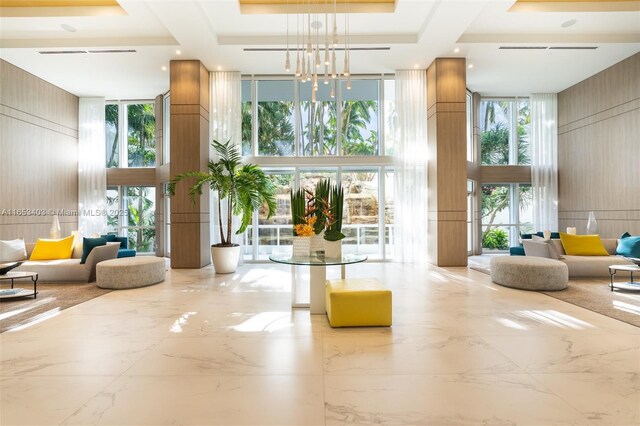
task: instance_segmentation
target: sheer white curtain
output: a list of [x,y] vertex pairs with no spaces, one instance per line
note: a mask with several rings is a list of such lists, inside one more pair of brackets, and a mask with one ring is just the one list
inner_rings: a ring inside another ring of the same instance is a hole
[[531,129],[530,134],[531,142],[532,164],[531,168],[532,176],[533,206],[533,216],[534,228],[539,231],[547,230],[558,231],[558,171],[557,148],[557,94],[533,94],[530,99],[531,105]]
[[105,130],[105,98],[79,98],[79,131],[78,154],[78,199],[79,215],[78,224],[80,233],[84,236],[90,236],[106,233],[106,216],[102,213],[106,206],[106,175]]
[[397,128],[397,139],[395,161],[395,242],[395,261],[420,263],[427,262],[427,154],[427,87],[425,70],[397,70],[395,77]]
[[[242,135],[241,130],[242,115],[241,110],[241,72],[232,72],[210,72],[210,131],[211,139],[223,143],[230,141],[241,148]],[[212,243],[220,243],[218,228],[217,205],[217,195],[212,195],[211,200],[211,239]],[[234,217],[233,224],[233,233],[239,226],[239,219]],[[236,243],[241,244],[241,236],[235,236],[231,239]],[[209,158],[215,159],[216,155],[210,146]]]

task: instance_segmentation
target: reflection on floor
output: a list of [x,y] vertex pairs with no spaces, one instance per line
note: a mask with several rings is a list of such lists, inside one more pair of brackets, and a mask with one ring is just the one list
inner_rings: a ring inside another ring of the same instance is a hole
[[489,276],[470,269],[371,263],[348,267],[348,277],[376,276],[393,288],[394,324],[391,328],[332,329],[324,316],[310,316],[307,310],[290,310],[290,268],[274,265],[243,265],[236,275],[215,276],[211,269],[170,271],[164,284],[139,289],[113,292],[64,311],[54,318],[17,331],[0,334],[0,424],[70,424],[141,425],[182,424],[259,425],[409,424],[450,425],[504,424],[635,425],[640,424],[640,329],[538,293],[493,286]]

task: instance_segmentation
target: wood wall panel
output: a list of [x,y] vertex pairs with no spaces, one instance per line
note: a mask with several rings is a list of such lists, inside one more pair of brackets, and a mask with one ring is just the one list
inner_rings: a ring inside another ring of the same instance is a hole
[[466,145],[466,75],[465,60],[457,58],[437,58],[427,70],[428,136],[429,167],[428,174],[428,191],[429,201],[428,224],[428,261],[439,266],[466,266],[467,262],[466,188],[467,174]]
[[531,166],[517,166],[481,166],[481,183],[510,183],[514,182],[521,183],[531,183]]
[[[170,92],[171,113],[170,118],[170,152],[169,177],[173,178],[180,173],[196,170],[206,171],[209,157],[209,73],[199,61],[171,61]],[[175,195],[171,199],[171,267],[176,268],[197,268],[210,264],[210,246],[209,203],[210,191],[207,190],[193,203],[188,194],[188,188],[194,181],[188,180],[178,184]]]
[[107,186],[118,186],[122,185],[137,186],[155,186],[156,182],[156,168],[109,168],[107,171]]
[[559,126],[558,149],[559,177],[559,229],[564,229],[569,226],[577,226],[578,232],[585,233],[588,211],[594,211],[599,225],[601,235],[606,238],[616,238],[625,231],[640,236],[640,203],[637,198],[640,191],[640,90],[640,54],[637,54],[558,94]]
[[77,214],[78,202],[78,98],[48,83],[5,61],[0,60],[0,239],[11,239],[23,236],[26,242],[48,237],[54,213],[58,213],[63,236],[78,228]]

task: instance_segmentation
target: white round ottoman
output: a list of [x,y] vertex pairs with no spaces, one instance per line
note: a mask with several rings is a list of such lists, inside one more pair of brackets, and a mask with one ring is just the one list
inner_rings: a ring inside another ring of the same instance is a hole
[[165,262],[164,258],[148,256],[137,256],[133,257],[114,259],[101,262],[96,265],[96,282],[98,287],[110,289],[126,289],[142,287],[152,285],[164,281],[165,275]]
[[568,269],[566,264],[557,260],[539,257],[525,256],[499,256],[491,259],[490,265],[491,277],[494,282],[500,285],[518,289],[544,291],[562,290],[566,288],[568,283]]

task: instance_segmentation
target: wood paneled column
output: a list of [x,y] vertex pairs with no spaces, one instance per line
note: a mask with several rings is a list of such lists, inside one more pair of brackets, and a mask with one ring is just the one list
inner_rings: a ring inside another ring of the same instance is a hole
[[467,243],[466,202],[467,192],[466,188],[467,174],[466,145],[466,60],[459,58],[437,58],[427,70],[428,136],[429,165],[428,170],[429,218],[428,243],[428,261],[436,266],[467,266]]
[[[170,178],[187,171],[199,170],[206,171],[209,157],[209,72],[198,60],[170,61]],[[188,195],[188,189],[195,181],[185,180],[177,185],[175,196],[171,197],[171,268],[200,268],[210,263],[210,236],[209,191],[205,191],[194,205]]]

